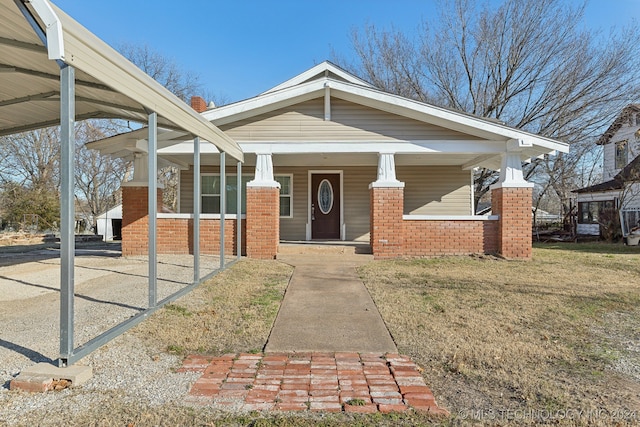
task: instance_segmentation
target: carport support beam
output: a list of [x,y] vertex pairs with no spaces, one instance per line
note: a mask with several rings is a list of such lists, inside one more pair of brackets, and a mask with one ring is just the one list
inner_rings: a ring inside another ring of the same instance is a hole
[[226,203],[226,153],[222,150],[220,153],[220,269],[224,269],[225,263],[225,225]]
[[148,279],[149,283],[149,308],[154,308],[157,304],[157,205],[158,201],[157,196],[157,112],[150,112],[148,118],[148,237],[149,241],[148,248],[148,271],[149,275]]
[[237,257],[238,261],[241,257],[242,249],[242,162],[237,162],[237,198],[236,221],[236,247]]
[[75,245],[74,172],[75,134],[75,68],[64,64],[61,68],[60,91],[61,121],[61,231],[60,239],[61,243],[60,260],[61,264],[60,275],[61,284],[60,303],[60,355],[59,366],[63,367],[68,365],[68,359],[72,356],[74,348],[74,267]]
[[200,137],[194,137],[194,183],[193,204],[194,210],[193,221],[193,245],[194,267],[194,283],[198,283],[200,278],[200,229],[201,193],[201,188],[200,145]]

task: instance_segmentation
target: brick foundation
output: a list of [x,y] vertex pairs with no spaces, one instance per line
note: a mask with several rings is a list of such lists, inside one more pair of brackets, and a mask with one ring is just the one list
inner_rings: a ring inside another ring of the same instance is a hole
[[492,210],[494,215],[499,215],[500,218],[498,228],[498,251],[504,258],[511,259],[530,260],[532,256],[532,238],[531,234],[532,218],[531,214],[532,198],[532,188],[512,188],[504,187],[492,189]]
[[279,238],[279,188],[267,187],[252,187],[248,186],[247,191],[246,234],[247,238],[246,251],[247,256],[251,258],[266,259],[275,259],[278,250]]
[[403,256],[424,256],[461,255],[491,253],[498,253],[498,221],[488,220],[404,220],[403,225],[404,235]]
[[370,195],[371,199],[370,206],[370,244],[375,258],[378,259],[399,257],[404,255],[404,241],[403,220],[404,198],[404,189],[400,187],[376,187],[374,186],[370,188]]

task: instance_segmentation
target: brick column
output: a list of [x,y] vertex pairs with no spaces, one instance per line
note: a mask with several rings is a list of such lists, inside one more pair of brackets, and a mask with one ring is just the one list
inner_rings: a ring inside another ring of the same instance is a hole
[[404,187],[377,187],[374,182],[370,187],[370,195],[371,199],[370,206],[370,242],[373,254],[375,259],[390,258],[400,257],[404,255],[403,243],[404,243],[403,229]]
[[[138,186],[130,186],[122,185],[122,256],[146,255],[148,251],[148,187]],[[162,203],[162,189],[157,188],[157,201],[158,199],[157,212],[161,211]]]
[[279,188],[275,187],[269,187],[247,186],[246,215],[246,253],[248,258],[269,259],[274,259],[277,255],[279,240],[279,224],[280,220],[279,215],[280,210],[279,205]]
[[526,187],[514,188],[506,187],[492,188],[492,211],[494,215],[499,215],[498,230],[498,253],[507,259],[530,260],[532,256],[532,233],[531,235],[532,219],[531,211],[532,203],[532,187]]

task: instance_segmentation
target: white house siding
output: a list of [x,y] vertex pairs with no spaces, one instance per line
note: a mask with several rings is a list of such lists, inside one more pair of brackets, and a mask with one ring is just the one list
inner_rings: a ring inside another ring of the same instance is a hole
[[640,141],[635,138],[635,132],[639,130],[640,126],[629,126],[628,124],[622,126],[612,137],[609,143],[604,145],[603,160],[603,182],[613,179],[613,178],[621,169],[615,167],[615,152],[616,142],[627,140],[629,141],[629,149],[628,162],[630,162],[640,154]]
[[228,135],[240,142],[274,141],[287,142],[323,141],[382,141],[444,139],[455,139],[466,140],[475,138],[468,135],[454,131],[341,100],[332,98],[331,103],[331,121],[324,121],[324,98],[318,98],[292,106],[229,124],[220,126]]

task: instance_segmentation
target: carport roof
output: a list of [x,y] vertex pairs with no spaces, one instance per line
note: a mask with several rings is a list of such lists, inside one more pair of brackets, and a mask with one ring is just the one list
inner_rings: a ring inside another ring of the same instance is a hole
[[[150,111],[158,113],[158,124],[164,128],[181,130],[210,142],[238,160],[243,160],[242,150],[236,142],[117,52],[47,0],[0,0],[0,135],[6,135],[60,124],[60,64],[65,63],[75,68],[76,120],[95,118],[117,118],[146,123]],[[42,39],[34,29],[32,23],[41,30]]]

